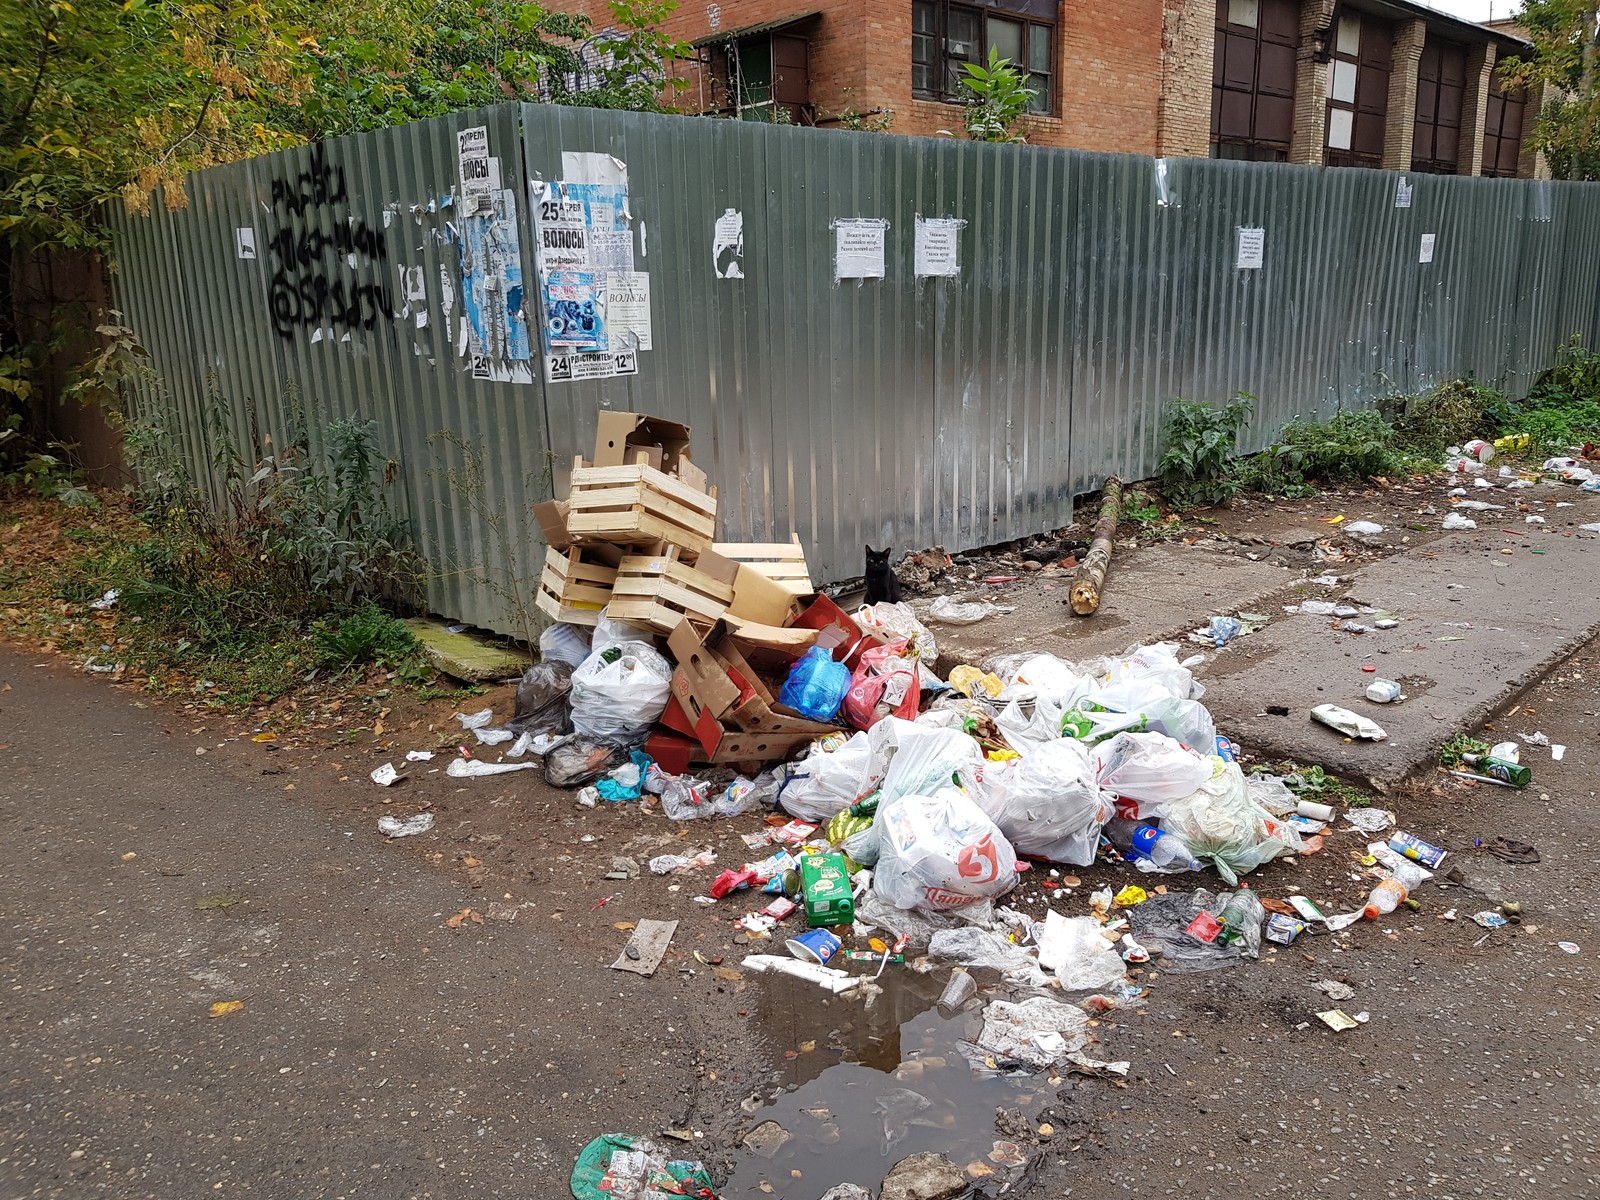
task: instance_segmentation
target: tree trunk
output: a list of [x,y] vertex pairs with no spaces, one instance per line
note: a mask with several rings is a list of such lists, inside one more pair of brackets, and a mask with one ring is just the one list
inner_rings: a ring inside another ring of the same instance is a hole
[[1093,542],[1082,564],[1078,567],[1070,593],[1072,610],[1079,616],[1093,615],[1098,608],[1109,565],[1121,508],[1121,480],[1111,476],[1104,486],[1099,516],[1095,528]]

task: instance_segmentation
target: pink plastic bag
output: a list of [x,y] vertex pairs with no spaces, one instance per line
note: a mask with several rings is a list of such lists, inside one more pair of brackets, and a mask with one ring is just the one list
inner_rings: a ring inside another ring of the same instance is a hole
[[[863,652],[843,705],[848,720],[858,729],[867,730],[886,714],[910,721],[917,716],[920,693],[914,660],[902,660],[908,645],[904,639],[879,646],[874,646]],[[897,679],[903,680],[906,687],[901,701],[887,713],[879,712],[879,704],[890,684]]]

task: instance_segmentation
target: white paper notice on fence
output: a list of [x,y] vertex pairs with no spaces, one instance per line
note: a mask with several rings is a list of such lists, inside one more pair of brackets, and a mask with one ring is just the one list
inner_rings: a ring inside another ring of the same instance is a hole
[[1402,176],[1396,183],[1394,202],[1394,207],[1398,209],[1408,209],[1412,207],[1412,200],[1415,186]]
[[744,254],[743,217],[739,210],[728,208],[715,220],[713,242],[713,259],[714,273],[718,278],[731,279],[743,278],[742,259]]
[[492,202],[493,186],[491,174],[487,127],[479,126],[458,131],[458,169],[461,189],[467,212],[472,212],[483,203]]
[[569,382],[638,374],[638,352],[632,349],[591,353],[559,353],[545,356],[547,382]]
[[257,256],[254,227],[237,227],[235,241],[237,258],[243,260],[255,260]]
[[967,222],[958,218],[925,218],[919,215],[915,219],[914,269],[916,277],[954,277],[959,275],[959,232]]
[[836,280],[882,278],[886,275],[885,260],[886,233],[889,222],[876,218],[840,218],[833,223],[836,235],[836,251],[835,274]]
[[636,350],[647,351],[652,349],[649,276],[645,272],[614,272],[607,275],[606,322],[611,346],[617,349],[631,347]]
[[1433,263],[1434,258],[1435,244],[1437,235],[1433,233],[1426,233],[1421,235],[1418,263],[1423,264]]
[[626,189],[628,182],[628,168],[625,162],[608,154],[584,152],[564,152],[562,154],[562,178],[569,183],[596,184]]
[[1260,227],[1247,227],[1239,226],[1237,230],[1237,250],[1236,267],[1241,270],[1262,269],[1264,265],[1265,229]]

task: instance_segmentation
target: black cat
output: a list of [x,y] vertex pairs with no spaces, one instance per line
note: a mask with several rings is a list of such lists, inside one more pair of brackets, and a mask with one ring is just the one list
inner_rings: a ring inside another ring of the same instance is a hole
[[865,545],[865,565],[866,603],[870,605],[884,602],[899,603],[902,599],[901,585],[889,562],[892,546],[876,552],[870,545]]

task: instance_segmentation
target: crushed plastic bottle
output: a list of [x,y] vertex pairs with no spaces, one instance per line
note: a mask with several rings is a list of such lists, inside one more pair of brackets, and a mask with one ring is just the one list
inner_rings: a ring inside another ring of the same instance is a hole
[[1188,846],[1174,834],[1162,831],[1156,827],[1123,818],[1114,818],[1105,828],[1106,837],[1142,871],[1168,873],[1200,870],[1203,866],[1193,855]]
[[1395,866],[1390,877],[1383,880],[1373,889],[1362,911],[1362,916],[1369,920],[1374,920],[1383,915],[1394,912],[1408,896],[1426,877],[1425,873],[1413,863],[1401,862]]

